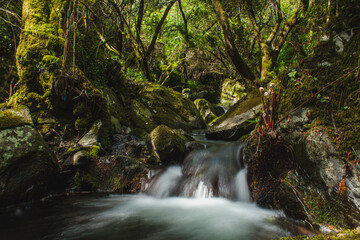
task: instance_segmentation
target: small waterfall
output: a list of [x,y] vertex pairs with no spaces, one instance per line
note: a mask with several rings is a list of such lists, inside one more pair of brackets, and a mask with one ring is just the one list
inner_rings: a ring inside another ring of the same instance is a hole
[[175,196],[195,198],[205,198],[220,197],[247,202],[251,201],[247,180],[247,171],[244,167],[244,153],[245,145],[238,142],[211,142],[207,148],[202,150],[196,150],[190,153],[184,161],[182,166],[175,166],[169,167],[164,171],[152,179],[152,183],[147,191],[151,195],[159,198],[163,198],[171,196]]
[[237,174],[235,178],[235,189],[237,197],[237,200],[245,202],[250,202],[251,200],[250,193],[247,180],[247,169],[245,168],[243,169],[241,169]]
[[211,189],[209,189],[206,185],[205,186],[203,181],[200,181],[198,186],[196,190],[193,195],[196,198],[209,198],[213,197],[213,193]]
[[181,166],[170,166],[162,173],[157,177],[155,178],[153,183],[149,189],[149,194],[159,198],[165,198],[171,196],[176,190],[178,183],[182,176],[181,170]]

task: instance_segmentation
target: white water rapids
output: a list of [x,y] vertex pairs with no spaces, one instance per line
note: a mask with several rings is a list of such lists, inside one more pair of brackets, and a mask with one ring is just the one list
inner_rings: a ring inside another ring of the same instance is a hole
[[265,240],[288,236],[289,232],[281,228],[277,218],[283,214],[277,211],[261,209],[251,202],[247,181],[247,173],[243,163],[239,159],[243,148],[233,144],[207,150],[203,150],[190,154],[184,162],[183,166],[172,166],[163,171],[159,171],[152,182],[145,185],[149,186],[148,194],[128,195],[110,195],[105,197],[77,198],[63,200],[59,203],[37,208],[33,205],[29,208],[21,207],[15,209],[7,215],[0,215],[0,239],[13,240],[100,240],[229,240]]

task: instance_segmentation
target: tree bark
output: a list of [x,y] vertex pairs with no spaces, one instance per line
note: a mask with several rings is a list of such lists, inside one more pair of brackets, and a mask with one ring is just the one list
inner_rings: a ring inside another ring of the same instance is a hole
[[226,51],[231,60],[232,64],[233,64],[240,75],[244,78],[248,80],[253,81],[255,80],[255,76],[240,55],[238,51],[235,46],[232,34],[228,21],[228,19],[224,10],[221,4],[220,0],[212,0],[212,4],[213,6],[219,22],[222,29],[225,41],[225,45]]

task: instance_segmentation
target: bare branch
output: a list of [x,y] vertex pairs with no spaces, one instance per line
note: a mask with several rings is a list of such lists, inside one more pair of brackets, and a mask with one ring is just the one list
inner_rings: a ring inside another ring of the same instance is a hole
[[11,15],[16,18],[19,23],[22,24],[22,21],[20,16],[14,12],[11,11],[3,8],[0,8],[0,11],[2,11]]

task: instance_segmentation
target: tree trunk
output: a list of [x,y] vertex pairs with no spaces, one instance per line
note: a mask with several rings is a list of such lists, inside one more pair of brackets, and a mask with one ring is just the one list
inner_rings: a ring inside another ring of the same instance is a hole
[[[105,99],[102,95],[76,66],[74,58],[75,45],[74,42],[74,30],[69,31],[70,27],[75,21],[71,16],[76,10],[75,1],[63,0],[23,0],[23,29],[20,36],[20,41],[16,54],[18,74],[20,79],[18,89],[7,104],[12,105],[23,104],[29,106],[32,112],[41,111],[49,112],[55,116],[68,117],[72,118],[73,108],[82,101],[86,101],[90,112],[89,119],[103,119],[108,116]],[[87,94],[80,94],[83,92]]]
[[263,43],[260,43],[262,56],[261,63],[261,82],[265,82],[269,79],[270,75],[270,73],[272,70],[274,64],[272,55],[272,51],[269,45],[265,43],[261,42]]
[[234,42],[226,14],[221,4],[220,0],[212,0],[212,4],[222,29],[225,41],[225,45],[226,51],[231,60],[232,64],[233,64],[240,75],[244,78],[248,80],[252,81],[256,80],[254,75],[250,69],[243,60],[235,46]]
[[[20,79],[19,83],[20,88],[12,99],[14,101],[19,101],[27,99],[29,94],[38,101],[46,94],[50,94],[55,80],[60,73],[58,69],[60,68],[62,62],[67,62],[60,59],[65,45],[64,32],[62,25],[63,19],[67,11],[67,1],[56,1],[46,0],[42,1],[24,0],[22,12],[23,16],[23,30],[20,36],[20,40],[16,55],[18,72]],[[53,64],[58,64],[55,70],[48,70],[51,68]]]

